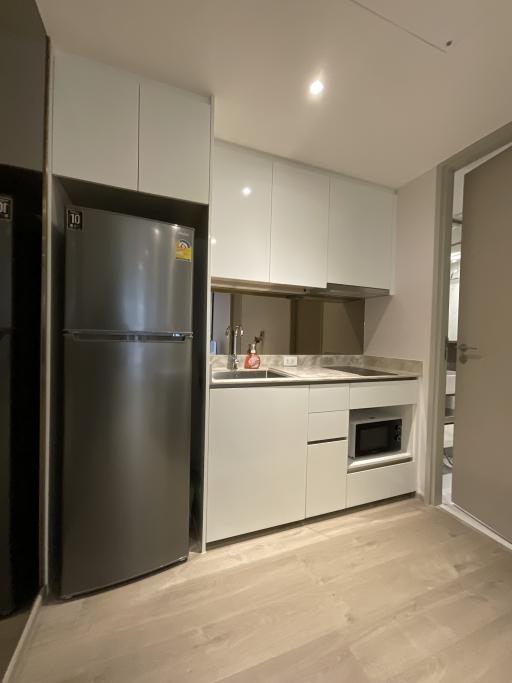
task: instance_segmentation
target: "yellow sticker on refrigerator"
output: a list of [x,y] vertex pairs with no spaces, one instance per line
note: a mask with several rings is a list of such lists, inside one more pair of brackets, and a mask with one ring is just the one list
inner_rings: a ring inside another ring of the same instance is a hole
[[191,243],[185,239],[181,238],[176,241],[175,255],[176,259],[191,262],[192,260],[192,250]]

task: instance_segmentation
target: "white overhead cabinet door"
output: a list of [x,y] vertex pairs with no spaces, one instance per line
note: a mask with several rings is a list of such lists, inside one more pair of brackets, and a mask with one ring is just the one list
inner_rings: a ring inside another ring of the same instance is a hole
[[118,69],[73,55],[56,53],[55,63],[53,103],[53,134],[52,167],[54,174],[123,188],[137,190],[139,82],[137,78]]
[[273,170],[270,282],[274,283],[314,287],[325,287],[327,280],[327,255],[329,192],[329,176],[323,172],[285,162],[274,161]]
[[211,260],[211,273],[213,277],[269,282],[272,178],[272,158],[235,146],[216,141],[214,149],[213,170],[211,233],[212,237]]
[[158,82],[142,81],[140,87],[139,172],[139,190],[146,193],[177,198],[204,204],[209,203],[210,122],[210,99],[181,90]]
[[330,193],[328,265],[327,279],[330,283],[377,288],[390,289],[392,279],[393,235],[394,230],[396,197],[394,191],[340,176],[332,176]]

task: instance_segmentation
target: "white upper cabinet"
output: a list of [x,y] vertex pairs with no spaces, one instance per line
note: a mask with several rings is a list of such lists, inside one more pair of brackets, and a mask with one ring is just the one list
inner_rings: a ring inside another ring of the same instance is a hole
[[211,273],[213,277],[309,287],[325,288],[329,283],[390,290],[392,286],[394,229],[396,208],[396,193],[390,189],[283,160],[234,145],[216,141],[213,164],[211,237]]
[[149,81],[142,81],[140,87],[139,174],[139,190],[147,193],[177,198],[204,204],[209,203],[210,127],[210,99],[160,83]]
[[392,281],[393,241],[395,218],[396,194],[391,190],[341,176],[331,176],[329,226],[329,238],[327,280],[331,283],[378,288],[390,289]]
[[52,167],[55,174],[128,189],[137,190],[139,81],[137,77],[109,66],[69,54],[57,53],[55,57],[53,104],[53,134]]
[[275,283],[315,287],[325,287],[327,280],[327,257],[329,194],[329,176],[321,171],[281,161],[274,161],[273,172],[271,237],[270,282]]
[[211,273],[213,277],[269,282],[272,185],[272,158],[237,146],[217,141],[214,147],[213,166],[211,234],[212,238],[211,255]]

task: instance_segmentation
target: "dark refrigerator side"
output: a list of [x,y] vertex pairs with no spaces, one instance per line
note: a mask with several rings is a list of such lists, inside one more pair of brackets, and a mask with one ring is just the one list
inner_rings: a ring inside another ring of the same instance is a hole
[[40,173],[0,166],[0,291],[0,577],[0,613],[8,613],[34,597],[39,586],[39,506],[38,483],[39,461],[40,303],[41,254],[41,178]]
[[14,608],[14,599],[12,579],[12,562],[10,546],[11,532],[10,485],[11,478],[10,467],[10,404],[11,400],[10,393],[10,360],[11,354],[10,333],[4,329],[0,333],[0,615],[10,613]]
[[5,614],[14,610],[14,600],[12,578],[11,532],[12,517],[11,509],[11,361],[12,303],[12,213],[13,201],[11,196],[0,194],[0,614]]

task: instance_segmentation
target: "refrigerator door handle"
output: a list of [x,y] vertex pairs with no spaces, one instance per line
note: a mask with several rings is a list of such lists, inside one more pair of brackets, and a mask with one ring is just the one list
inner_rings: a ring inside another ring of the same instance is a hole
[[68,330],[64,332],[76,341],[102,341],[106,342],[111,341],[120,342],[118,341],[131,342],[153,342],[176,343],[182,343],[193,338],[193,333],[189,332],[120,332],[108,331]]

